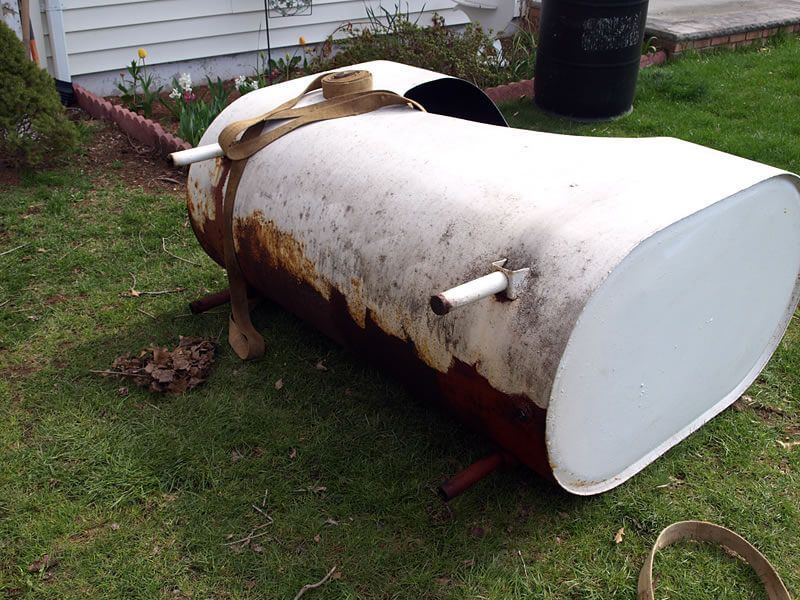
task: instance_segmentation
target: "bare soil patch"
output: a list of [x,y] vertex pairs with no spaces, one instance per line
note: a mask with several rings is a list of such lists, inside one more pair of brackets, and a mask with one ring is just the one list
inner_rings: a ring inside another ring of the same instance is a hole
[[117,174],[127,185],[140,187],[151,193],[178,192],[182,193],[186,185],[186,176],[188,169],[171,167],[165,158],[152,148],[133,140],[113,123],[93,119],[80,109],[72,109],[77,120],[90,123],[95,131],[92,141],[84,147],[85,151],[77,160],[94,181],[101,184],[108,183],[109,174]]

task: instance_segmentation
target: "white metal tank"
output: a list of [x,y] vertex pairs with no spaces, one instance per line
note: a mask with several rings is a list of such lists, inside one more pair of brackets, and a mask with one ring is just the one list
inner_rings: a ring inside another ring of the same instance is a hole
[[[237,192],[234,233],[239,263],[250,285],[343,342],[362,349],[445,401],[465,422],[485,432],[508,454],[578,495],[596,494],[619,485],[733,402],[752,383],[777,346],[798,304],[800,263],[800,181],[795,175],[704,147],[670,138],[618,139],[565,136],[509,128],[479,89],[435,73],[382,61],[355,66],[373,73],[375,88],[391,90],[436,107],[436,115],[399,107],[301,127],[250,158]],[[221,204],[229,165],[226,158],[195,163],[190,169],[188,203],[192,226],[207,253],[222,262]],[[204,134],[202,144],[214,143],[224,125],[267,111],[301,92],[309,81],[301,79],[249,93],[229,106]],[[429,297],[498,271],[509,279],[516,270],[520,276],[505,292],[501,276],[490,277],[488,292],[501,291],[438,316],[430,309]],[[305,103],[322,101],[320,93],[311,93]]]

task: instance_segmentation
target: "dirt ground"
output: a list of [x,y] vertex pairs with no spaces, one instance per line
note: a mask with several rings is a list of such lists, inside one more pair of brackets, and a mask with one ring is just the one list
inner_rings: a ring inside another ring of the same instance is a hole
[[[67,109],[72,119],[91,127],[94,132],[89,143],[81,145],[81,151],[69,158],[72,163],[92,173],[92,179],[101,184],[112,174],[119,176],[127,185],[141,187],[146,191],[152,193],[174,192],[181,193],[185,191],[187,168],[176,168],[169,165],[164,157],[152,149],[132,139],[111,122],[93,119],[80,108],[75,107]],[[0,185],[14,186],[19,184],[20,174],[18,170],[7,166],[0,160]]]
[[104,178],[111,172],[115,173],[131,186],[140,186],[147,191],[156,193],[169,191],[182,192],[185,188],[188,168],[176,168],[169,165],[164,156],[131,138],[112,123],[93,119],[81,110],[76,108],[71,110],[78,120],[90,123],[95,129],[93,140],[85,148],[85,153],[76,160],[97,171],[93,178]]

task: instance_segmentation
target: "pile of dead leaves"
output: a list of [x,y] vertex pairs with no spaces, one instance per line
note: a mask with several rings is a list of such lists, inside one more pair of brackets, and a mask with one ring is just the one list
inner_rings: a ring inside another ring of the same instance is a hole
[[127,378],[152,392],[179,394],[196,387],[206,380],[214,363],[215,355],[215,343],[203,338],[181,336],[178,346],[171,351],[155,346],[141,351],[137,356],[122,356],[115,359],[112,364],[112,370],[101,372],[106,375]]

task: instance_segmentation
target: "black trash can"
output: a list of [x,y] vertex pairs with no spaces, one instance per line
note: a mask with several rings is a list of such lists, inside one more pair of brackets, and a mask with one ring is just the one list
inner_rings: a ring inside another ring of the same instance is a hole
[[74,99],[74,91],[72,83],[56,79],[55,80],[55,86],[59,94],[62,105],[68,107],[73,105]]
[[534,77],[534,101],[542,109],[560,115],[582,120],[606,120],[625,115],[631,110],[635,92],[649,0],[542,0],[540,19],[539,40]]

